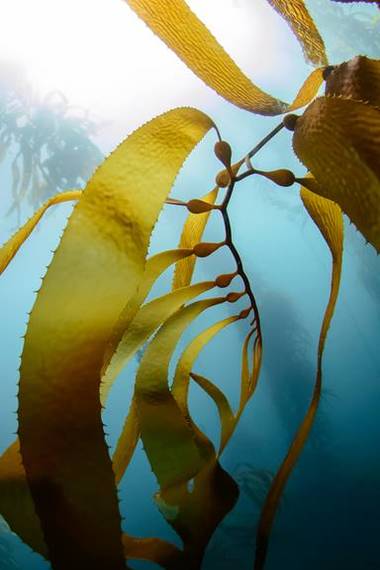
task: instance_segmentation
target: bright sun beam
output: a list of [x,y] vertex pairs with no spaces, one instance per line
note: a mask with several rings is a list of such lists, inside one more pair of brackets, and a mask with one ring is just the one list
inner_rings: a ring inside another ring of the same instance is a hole
[[[132,12],[123,0],[9,0],[2,0],[3,22],[0,46],[3,61],[22,64],[37,91],[43,94],[55,89],[62,91],[72,103],[89,109],[101,119],[109,121],[128,113],[136,124],[172,106],[183,105],[201,105],[218,98],[193,75],[150,31]],[[252,8],[253,0],[188,0],[189,4],[249,76],[264,87],[276,66],[276,59],[281,53],[283,36],[289,41],[287,30],[264,0],[257,0]],[[282,55],[281,74],[285,74],[291,63]]]

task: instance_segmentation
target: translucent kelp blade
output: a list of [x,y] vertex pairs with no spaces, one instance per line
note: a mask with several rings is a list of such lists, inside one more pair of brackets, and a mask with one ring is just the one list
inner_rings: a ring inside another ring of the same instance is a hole
[[11,237],[0,249],[0,274],[3,272],[14,257],[22,245],[27,239],[43,216],[47,209],[53,205],[69,201],[77,200],[81,197],[82,191],[78,190],[72,190],[57,195],[46,201],[24,225],[15,232]]
[[212,382],[203,376],[194,373],[190,373],[190,377],[207,393],[214,402],[217,408],[220,420],[221,430],[219,450],[219,454],[225,446],[230,437],[230,435],[234,428],[235,424],[235,417],[227,398],[221,390]]
[[333,314],[338,294],[342,268],[343,246],[343,234],[344,232],[343,219],[341,208],[335,203],[319,196],[302,187],[300,194],[305,207],[319,229],[330,249],[333,263],[332,274],[330,297],[325,313],[320,335],[318,350],[318,369],[320,375],[321,362],[323,350],[327,333]]
[[305,106],[317,95],[318,91],[322,84],[324,79],[323,77],[324,67],[320,67],[322,68],[315,69],[307,78],[299,90],[295,98],[287,110],[287,111],[291,111],[296,110]]
[[323,65],[327,64],[327,58],[323,41],[307,9],[303,0],[267,0],[274,8],[285,20],[288,24],[296,37],[302,48],[307,61],[315,65]]
[[237,321],[240,317],[235,315],[224,319],[212,325],[203,331],[193,339],[182,353],[178,361],[175,373],[171,391],[183,413],[187,416],[189,415],[187,404],[188,400],[188,394],[190,374],[197,359],[200,353],[203,349],[213,338],[217,334],[227,326]]
[[239,406],[239,411],[242,411],[246,404],[251,394],[251,374],[249,369],[248,354],[248,350],[249,342],[255,331],[253,328],[247,335],[244,341],[242,349],[241,379],[241,386]]
[[165,42],[192,71],[210,87],[227,100],[240,108],[263,115],[274,115],[282,113],[286,109],[286,104],[264,92],[251,82],[224,50],[207,28],[188,7],[184,0],[126,0],[127,3],[161,40]]
[[347,99],[332,97],[322,97],[315,100],[306,110],[302,117],[297,119],[293,140],[294,151],[316,179],[317,184],[313,184],[313,180],[305,179],[300,181],[308,188],[326,198],[338,203],[368,241],[380,252],[380,110],[367,104]]
[[123,543],[129,558],[134,559],[145,560],[154,562],[163,568],[170,570],[174,570],[177,563],[177,568],[184,568],[186,567],[181,565],[181,559],[183,555],[182,551],[178,549],[175,545],[158,538],[137,538],[124,533],[123,536]]
[[[179,244],[179,248],[192,248],[202,241],[202,237],[210,215],[210,212],[206,212],[201,214],[189,214],[184,224]],[[181,260],[176,264],[175,269],[172,288],[175,289],[189,285],[191,281],[195,266],[196,258],[192,257]],[[201,199],[203,201],[211,204],[215,204],[219,189],[216,186],[213,190],[204,195]]]
[[[104,389],[102,395],[103,400],[107,397],[110,388],[119,373],[136,351],[144,344],[160,325],[173,315],[178,309],[191,300],[214,287],[214,282],[206,282],[179,289],[152,301],[143,306],[130,325],[122,339],[104,375]],[[113,456],[113,467],[116,481],[119,482],[125,473],[138,441],[139,433],[134,396]]]
[[[123,309],[115,325],[104,356],[103,369],[105,371],[116,349],[117,345],[141,306],[157,278],[169,267],[173,264],[193,254],[193,249],[174,249],[161,252],[147,259],[143,277],[136,293]],[[103,386],[101,386],[101,394],[102,396]],[[104,401],[103,395],[101,400]]]
[[138,418],[144,449],[161,488],[164,489],[187,481],[200,471],[204,463],[194,442],[194,434],[192,429],[170,391],[168,384],[168,367],[177,343],[181,335],[197,316],[210,307],[225,301],[225,297],[219,297],[199,301],[183,308],[170,318],[160,329],[145,351],[136,377],[135,394]]
[[164,322],[185,303],[203,293],[215,287],[215,282],[211,281],[207,281],[186,287],[173,291],[150,302],[143,306],[129,325],[120,339],[117,348],[112,357],[107,368],[103,372],[101,387],[101,401],[105,402],[111,387],[116,378],[123,368],[136,352],[149,338],[162,323]]
[[19,391],[19,433],[22,458],[37,513],[40,519],[52,566],[56,570],[79,567],[104,567],[110,570],[124,570],[125,564],[121,540],[121,523],[112,465],[104,437],[99,396],[100,378],[104,352],[115,322],[126,303],[135,293],[142,278],[149,241],[152,230],[177,174],[187,156],[213,125],[208,117],[195,109],[180,108],[161,115],[132,133],[104,162],[95,172],[73,212],[45,277],[30,317],[22,358]]
[[373,106],[380,107],[380,60],[371,59],[364,56],[357,56],[349,61],[333,67],[326,80],[326,87],[325,94],[329,96],[340,96],[368,103]]
[[318,348],[316,380],[310,405],[284,460],[274,479],[266,499],[261,513],[256,540],[256,549],[255,570],[262,570],[264,567],[269,538],[275,515],[286,483],[300,455],[312,427],[320,399],[322,384],[322,356],[327,333],[333,314],[339,289],[342,263],[343,243],[343,223],[342,212],[338,205],[331,201],[320,197],[302,187],[301,196],[305,207],[320,230],[328,245],[332,255],[333,265],[330,294],[321,329]]

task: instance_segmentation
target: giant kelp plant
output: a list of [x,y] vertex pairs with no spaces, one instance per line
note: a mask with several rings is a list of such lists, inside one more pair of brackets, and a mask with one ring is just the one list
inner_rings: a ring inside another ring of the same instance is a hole
[[[94,172],[83,191],[74,188],[50,198],[0,250],[0,266],[3,271],[49,207],[65,201],[77,201],[31,311],[22,353],[19,388],[18,437],[0,458],[0,511],[13,531],[51,562],[53,570],[82,569],[117,570],[128,567],[130,559],[148,559],[167,569],[198,569],[212,534],[237,501],[239,486],[220,464],[221,457],[258,382],[265,338],[255,294],[234,241],[228,207],[237,184],[247,177],[265,177],[280,186],[301,185],[301,199],[332,253],[331,293],[322,323],[317,355],[317,372],[308,410],[276,475],[270,480],[257,529],[254,570],[264,569],[271,530],[283,490],[307,439],[317,413],[322,389],[322,356],[339,289],[343,247],[343,212],[347,215],[370,244],[380,251],[380,62],[361,55],[338,65],[328,65],[322,39],[302,1],[270,0],[270,4],[283,16],[300,42],[307,60],[316,67],[303,85],[293,103],[288,104],[262,91],[245,76],[183,0],[126,0],[128,4],[165,43],[218,94],[248,112],[271,116],[285,114],[279,125],[242,158],[232,161],[232,150],[210,117],[195,108],[177,108],[157,117],[131,134]],[[140,438],[159,487],[154,499],[159,510],[182,540],[183,549],[157,538],[138,538],[122,533],[117,488],[128,467]],[[240,401],[235,412],[219,386],[193,368],[201,350],[224,328],[244,320],[248,325],[241,356]],[[169,195],[182,164],[197,144],[213,129],[216,139],[214,151],[222,166],[216,177],[216,186],[201,198],[184,202]],[[113,457],[106,446],[101,414],[110,390],[121,369],[144,346],[128,411]],[[254,156],[284,127],[293,132],[293,150],[310,172],[301,177],[288,170],[261,171],[254,166]],[[164,206],[189,210],[178,247],[147,258],[150,236]],[[189,383],[194,382],[216,403],[222,431],[218,450],[191,417],[188,405]],[[246,304],[233,315],[212,324],[190,342],[178,359],[173,381],[169,383],[169,367],[179,339],[197,317],[218,304],[242,302]],[[209,256],[222,247],[231,253],[231,265],[210,281],[191,284],[197,258]],[[226,237],[219,243],[201,241],[211,211],[219,212]],[[170,265],[175,267],[172,289],[164,295],[145,301],[156,280]],[[305,107],[302,116],[293,111]],[[227,289],[233,281],[237,291]],[[324,82],[324,95],[318,94]]]

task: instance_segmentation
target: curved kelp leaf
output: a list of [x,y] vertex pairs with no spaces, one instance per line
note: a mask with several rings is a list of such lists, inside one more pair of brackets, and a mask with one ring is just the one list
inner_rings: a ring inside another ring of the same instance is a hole
[[323,65],[327,64],[327,58],[323,41],[307,9],[303,0],[292,0],[290,3],[289,0],[267,0],[273,7],[285,20],[288,24],[302,47],[306,60],[316,65]]
[[[184,225],[180,239],[179,248],[192,248],[196,245],[201,242],[204,231],[210,215],[209,211],[204,213],[198,214],[189,213]],[[180,261],[176,264],[175,269],[172,288],[175,289],[189,285],[191,281],[195,266],[196,261],[195,257],[189,257]],[[207,203],[214,204],[217,198],[219,189],[216,186],[214,189],[203,196],[201,200]]]
[[[135,353],[154,332],[157,328],[186,303],[215,286],[214,282],[205,282],[176,290],[143,306],[132,322],[121,340],[102,381],[104,385],[102,396],[103,400],[108,393],[109,389],[121,370]],[[133,396],[130,409],[125,422],[113,456],[113,465],[116,481],[120,481],[129,463],[138,440],[139,433],[136,412],[135,400]]]
[[326,85],[325,94],[329,96],[340,96],[368,103],[373,106],[380,107],[380,60],[371,59],[364,56],[357,56],[349,61],[333,67],[326,80]]
[[135,395],[138,419],[144,448],[161,489],[164,489],[188,480],[201,470],[203,461],[194,442],[193,432],[170,390],[168,384],[168,368],[174,350],[181,335],[197,316],[210,307],[225,301],[225,297],[219,297],[199,301],[183,308],[166,321],[160,329],[145,351],[136,377],[135,390]]
[[[248,334],[243,344],[242,355],[241,383],[239,407],[236,413],[233,413],[228,401],[224,394],[214,383],[200,375],[194,373],[190,373],[190,377],[212,398],[218,410],[221,427],[221,435],[218,455],[221,455],[229,441],[249,400],[252,396],[255,390],[260,372],[262,351],[260,338],[256,337],[253,349],[253,356],[252,371],[249,370],[248,357],[248,350],[249,342],[252,336],[256,332],[253,328]],[[178,401],[183,403],[183,409],[187,411],[187,403],[183,396],[188,394],[183,394],[185,388],[184,381],[186,369],[189,369],[189,365],[186,366],[187,362],[192,351],[189,344],[187,351],[189,355],[183,359],[184,354],[177,368],[178,372],[177,380],[178,384]]]
[[274,115],[282,113],[286,108],[286,104],[264,92],[251,82],[224,50],[207,28],[188,7],[184,0],[126,0],[127,3],[137,14],[168,47],[174,51],[195,74],[220,95],[238,107],[256,113],[267,115]]
[[[227,326],[237,321],[241,317],[238,315],[226,318],[212,325],[198,335],[191,341],[183,352],[178,362],[176,369],[172,387],[172,393],[185,416],[191,423],[190,414],[188,408],[188,395],[190,376],[194,365],[200,353],[203,349],[212,339],[217,334]],[[223,411],[227,413],[222,415],[223,419],[221,431],[221,446],[230,432],[231,426],[229,420],[229,415],[227,412],[226,402],[220,397],[217,404],[219,411],[221,404]],[[202,377],[199,377],[201,387],[206,387],[210,389],[212,394],[217,396],[217,387],[212,391],[213,384],[205,379],[202,386]]]
[[52,206],[61,203],[69,201],[77,200],[81,197],[82,191],[78,190],[73,190],[62,193],[55,196],[46,201],[24,225],[15,232],[11,237],[0,249],[0,274],[4,271],[16,254],[22,245],[27,239],[43,216],[47,209]]
[[113,329],[104,357],[102,372],[102,380],[100,388],[100,401],[104,404],[114,381],[123,368],[134,354],[164,321],[185,302],[215,286],[214,282],[206,282],[198,284],[191,288],[183,288],[175,295],[168,294],[153,300],[140,308],[158,275],[172,263],[192,253],[192,250],[169,250],[151,258],[147,262],[143,279],[136,293],[122,311]]
[[183,352],[178,362],[176,369],[172,387],[172,393],[183,412],[188,415],[188,409],[187,405],[190,374],[199,355],[202,350],[212,339],[212,338],[227,326],[237,321],[240,317],[238,314],[224,319],[212,325],[198,335],[191,341]]
[[151,232],[180,167],[193,148],[214,124],[205,114],[190,108],[181,108],[161,115],[136,131],[113,152],[96,171],[75,208],[45,277],[31,314],[22,357],[19,392],[19,432],[21,452],[28,482],[44,534],[53,569],[102,567],[112,570],[125,569],[124,553],[121,542],[121,524],[112,465],[104,438],[99,395],[100,378],[104,352],[115,322],[126,303],[135,293],[143,276],[146,255]]
[[[39,520],[35,512],[33,501],[27,483],[19,449],[19,442],[17,439],[2,455],[0,459],[0,512],[5,519],[12,522],[17,521],[16,527],[12,526],[19,537],[35,551],[47,558],[48,554]],[[124,533],[122,539],[124,550],[130,558],[150,560],[155,562],[166,568],[166,560],[176,560],[181,553],[175,546],[157,538],[141,538],[133,537]]]
[[228,441],[235,425],[235,416],[227,399],[223,392],[213,383],[205,377],[195,373],[190,373],[190,377],[206,392],[215,403],[220,418],[221,430],[219,450],[219,455]]
[[[180,536],[185,544],[181,564],[174,562],[173,569],[180,567],[186,569],[198,568],[211,535],[219,523],[236,502],[238,490],[234,481],[219,465],[212,443],[208,439],[182,411],[170,391],[168,385],[168,365],[179,338],[183,332],[200,313],[216,303],[224,302],[225,298],[200,301],[182,309],[164,324],[145,352],[137,375],[135,397],[144,448],[161,488],[155,497],[156,503],[168,522]],[[193,476],[192,489],[187,485]]]
[[158,538],[141,538],[133,537],[123,533],[123,542],[125,549],[131,559],[145,560],[154,562],[163,568],[173,570],[180,567],[181,562],[182,552],[174,545]]
[[306,187],[324,197],[337,202],[369,242],[380,252],[380,110],[364,103],[336,97],[321,97],[314,101],[306,110],[303,116],[296,121],[293,143],[295,152],[315,177],[317,184],[311,179],[300,180]]
[[322,385],[322,357],[326,338],[338,295],[342,264],[343,242],[343,222],[342,213],[338,205],[331,201],[320,197],[302,187],[301,196],[305,207],[320,230],[330,249],[332,256],[333,264],[330,294],[322,325],[319,339],[317,359],[317,373],[311,401],[305,416],[300,426],[284,460],[274,479],[264,504],[261,514],[257,533],[256,548],[255,570],[262,570],[264,567],[269,538],[275,515],[286,483],[300,455],[312,427],[320,400]]
[[324,78],[323,76],[325,67],[320,67],[322,68],[315,69],[307,78],[299,90],[295,98],[287,110],[287,111],[291,111],[296,110],[303,107],[309,103],[317,94],[319,89],[323,82]]

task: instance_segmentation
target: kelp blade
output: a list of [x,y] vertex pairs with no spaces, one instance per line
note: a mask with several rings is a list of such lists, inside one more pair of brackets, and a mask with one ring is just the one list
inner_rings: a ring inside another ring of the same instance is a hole
[[[170,392],[168,384],[168,365],[179,338],[196,317],[213,305],[224,302],[225,298],[221,297],[196,302],[183,308],[164,324],[145,352],[137,375],[135,396],[139,422],[145,451],[160,485],[160,491],[156,495],[156,502],[167,521],[175,530],[184,542],[183,558],[180,564],[173,563],[173,568],[199,568],[204,551],[211,535],[219,523],[236,502],[238,490],[234,481],[219,465],[213,446],[208,439],[183,412]],[[193,490],[189,491],[187,484],[193,477]]]
[[[187,293],[182,291],[174,296],[165,295],[148,303],[141,307],[155,280],[168,266],[191,254],[192,250],[184,249],[165,251],[154,256],[147,261],[142,281],[136,293],[126,305],[120,314],[114,327],[106,349],[103,361],[100,395],[101,403],[105,404],[110,390],[117,376],[130,359],[161,323],[167,319],[173,306],[178,308],[178,299],[186,298]],[[214,282],[207,282],[206,286],[198,283],[196,288],[190,291],[189,296],[195,296],[214,286]]]
[[380,252],[380,110],[367,104],[352,100],[334,97],[320,97],[311,104],[297,121],[293,139],[294,150],[300,159],[312,173],[316,180],[306,178],[301,180],[307,188],[339,204],[366,239]]
[[165,322],[145,351],[136,376],[135,393],[138,420],[145,451],[161,488],[164,489],[188,480],[201,470],[204,462],[195,445],[193,431],[169,389],[168,380],[168,371],[171,358],[180,336],[194,320],[198,316],[208,308],[225,301],[224,296],[195,302],[181,309]]
[[99,397],[100,375],[104,352],[115,321],[128,300],[135,292],[143,275],[146,255],[151,232],[176,176],[186,157],[214,124],[205,114],[190,108],[176,109],[158,117],[136,131],[114,151],[96,171],[75,208],[45,278],[30,317],[22,358],[19,394],[19,432],[21,453],[28,481],[54,569],[105,567],[111,570],[125,569],[124,553],[121,542],[121,524],[112,465],[104,438]]
[[273,7],[286,21],[295,35],[303,50],[306,60],[316,65],[323,65],[328,64],[323,41],[309,13],[303,0],[267,0]]
[[168,47],[174,51],[195,74],[220,95],[238,107],[256,113],[264,115],[274,115],[282,113],[286,109],[286,104],[264,92],[251,82],[224,50],[207,28],[188,7],[184,0],[124,0],[137,14]]
[[269,539],[274,519],[285,485],[300,455],[310,433],[317,411],[320,399],[322,387],[322,357],[327,334],[334,311],[339,290],[342,264],[343,244],[343,219],[340,207],[331,201],[314,194],[302,187],[301,194],[304,205],[325,239],[331,252],[333,264],[329,299],[325,312],[320,333],[317,355],[317,370],[315,383],[311,400],[309,407],[284,460],[274,479],[267,496],[260,517],[256,540],[256,554],[254,570],[263,570],[265,563]]
[[[152,301],[143,306],[132,322],[119,344],[118,348],[105,373],[105,386],[110,387],[118,374],[132,356],[155,331],[161,324],[165,322],[186,303],[215,286],[214,282],[205,282],[179,289]],[[116,482],[120,481],[129,463],[138,440],[139,434],[135,397],[134,396],[113,456],[113,466]],[[103,397],[107,394],[103,391]]]
[[51,206],[70,201],[78,200],[83,192],[79,190],[72,190],[56,195],[45,202],[25,224],[14,233],[11,237],[0,249],[0,274],[3,272],[12,260],[24,242],[25,242],[45,213]]
[[[210,211],[200,214],[189,213],[184,225],[180,239],[179,248],[192,248],[200,242],[210,215]],[[175,289],[189,285],[191,281],[195,266],[196,260],[195,256],[178,261],[175,267],[175,269],[172,288]],[[214,204],[218,195],[218,187],[216,187],[202,197],[202,201],[212,204]]]

